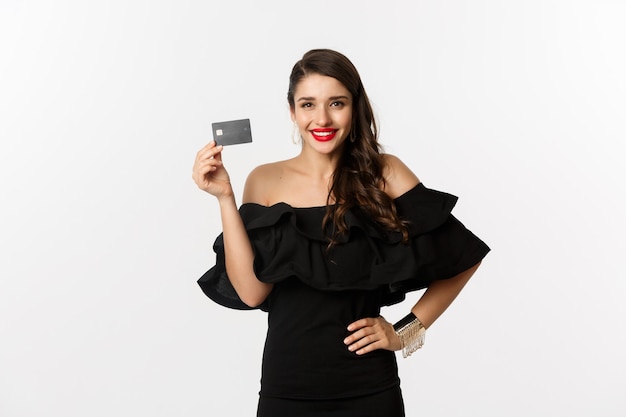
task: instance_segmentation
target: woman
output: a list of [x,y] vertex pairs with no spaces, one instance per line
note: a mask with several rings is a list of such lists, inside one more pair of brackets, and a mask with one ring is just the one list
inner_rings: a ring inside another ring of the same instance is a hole
[[[405,357],[422,346],[424,331],[448,308],[490,249],[450,214],[457,197],[425,188],[413,172],[396,157],[381,152],[373,112],[356,68],[344,55],[330,50],[311,50],[296,63],[290,77],[288,96],[291,117],[302,141],[301,151],[295,158],[259,166],[250,173],[245,186],[242,206],[238,209],[222,158],[222,147],[211,142],[198,152],[192,175],[198,187],[218,198],[224,233],[216,241],[217,264],[198,281],[203,291],[215,301],[230,308],[248,309],[259,308],[269,313],[269,327],[264,351],[258,416],[404,416],[404,410],[394,351],[402,350]],[[403,301],[407,292],[427,288],[408,316],[394,326],[380,316],[380,307]]]

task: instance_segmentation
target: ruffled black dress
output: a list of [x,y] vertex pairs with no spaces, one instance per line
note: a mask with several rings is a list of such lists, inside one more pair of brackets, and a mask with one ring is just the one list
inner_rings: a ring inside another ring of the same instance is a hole
[[[362,397],[363,413],[372,411],[366,399],[399,387],[399,381],[395,353],[381,349],[361,356],[349,351],[342,341],[348,334],[347,325],[361,318],[380,316],[380,307],[401,302],[407,292],[425,288],[434,280],[450,278],[478,263],[489,251],[488,246],[461,224],[450,212],[457,201],[456,196],[426,188],[420,184],[394,200],[400,218],[409,221],[410,243],[404,244],[400,233],[384,231],[362,211],[354,210],[345,215],[349,233],[340,239],[339,244],[328,250],[328,233],[321,228],[326,207],[296,208],[282,202],[269,207],[249,203],[241,205],[240,212],[255,253],[254,269],[259,280],[274,284],[273,290],[260,308],[268,313],[268,330],[263,359],[260,397],[270,399],[284,399],[291,404],[302,404],[301,416],[315,404],[349,402]],[[225,272],[223,240],[221,234],[213,245],[217,256],[216,265],[203,275],[198,282],[204,293],[217,303],[234,309],[250,309],[238,297]]]

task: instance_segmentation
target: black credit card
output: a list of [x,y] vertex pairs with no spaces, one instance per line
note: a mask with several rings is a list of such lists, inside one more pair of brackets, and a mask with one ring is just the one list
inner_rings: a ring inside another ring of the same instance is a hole
[[243,119],[239,120],[212,123],[213,137],[217,145],[224,145],[222,146],[244,143],[248,143],[252,142],[250,123],[250,119]]

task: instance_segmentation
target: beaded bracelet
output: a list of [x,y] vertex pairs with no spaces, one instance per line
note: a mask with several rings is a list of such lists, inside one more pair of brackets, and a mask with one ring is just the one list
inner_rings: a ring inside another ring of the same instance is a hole
[[406,358],[423,346],[425,338],[426,329],[418,318],[411,312],[406,316],[395,324],[393,326],[396,333],[400,339],[401,343],[403,358]]

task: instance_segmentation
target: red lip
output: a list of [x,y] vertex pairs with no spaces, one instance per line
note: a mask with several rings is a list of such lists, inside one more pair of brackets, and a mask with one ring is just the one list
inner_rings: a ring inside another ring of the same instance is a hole
[[313,137],[316,141],[322,142],[326,142],[332,140],[336,136],[337,130],[328,128],[324,128],[322,129],[314,129],[310,131]]

